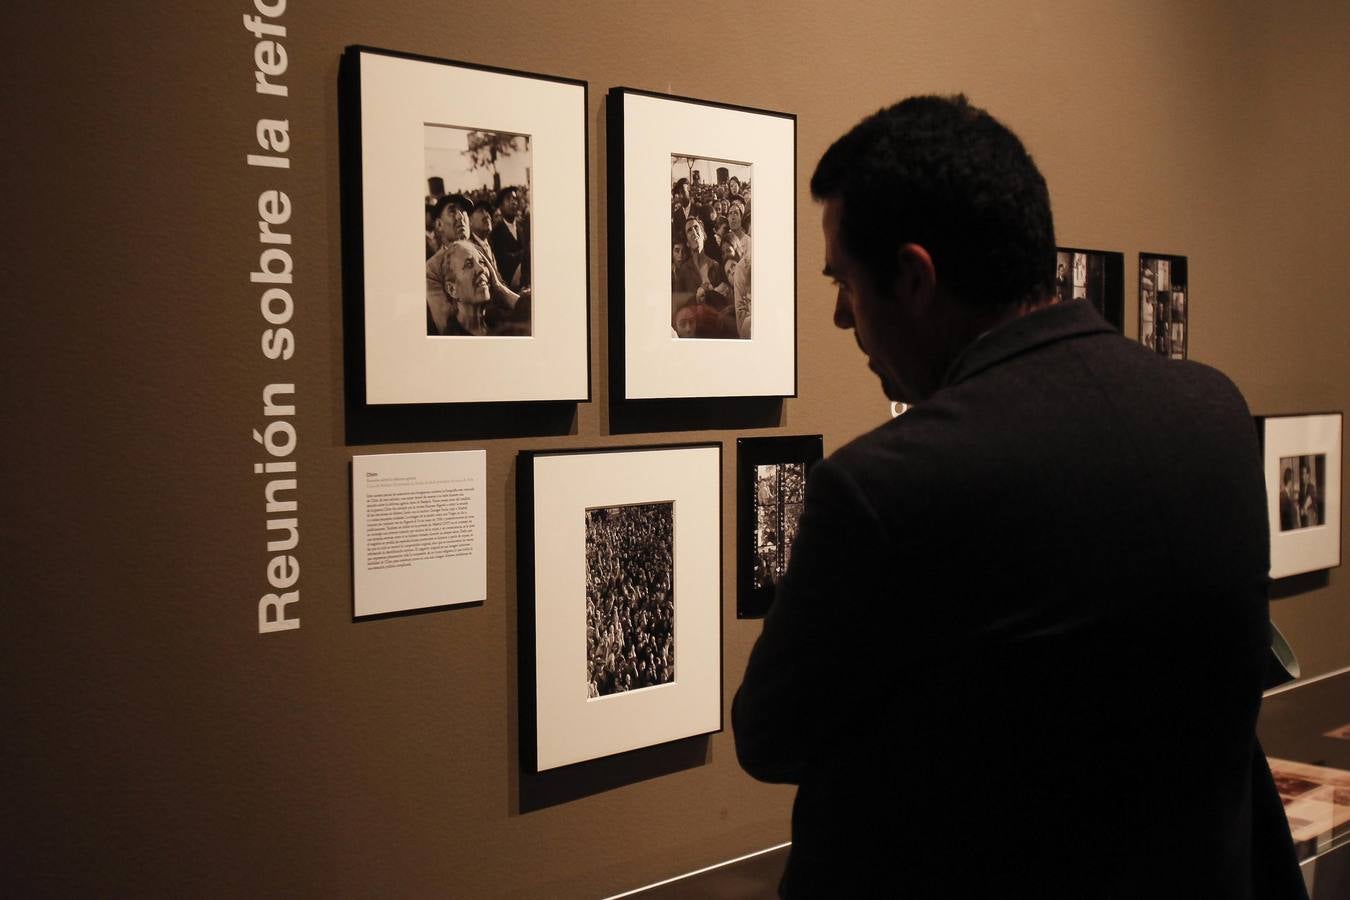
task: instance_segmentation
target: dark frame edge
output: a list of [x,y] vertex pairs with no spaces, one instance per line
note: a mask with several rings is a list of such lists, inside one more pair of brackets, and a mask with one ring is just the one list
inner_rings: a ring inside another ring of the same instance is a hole
[[625,253],[624,180],[623,173],[624,151],[623,99],[626,88],[609,89],[606,96],[606,185],[608,205],[607,217],[608,297],[608,356],[610,387],[610,401],[626,400],[626,360],[624,356],[626,320],[625,309]]
[[517,588],[516,618],[519,690],[518,735],[521,765],[526,772],[538,774],[536,666],[535,659],[536,621],[534,523],[534,451],[518,451],[516,464]]
[[[618,92],[684,103],[749,113],[759,114],[791,119],[796,122],[797,114],[784,111],[716,101],[658,91],[622,86],[617,86],[610,89],[611,93]],[[794,142],[794,162],[795,158],[795,140]]]
[[417,62],[455,66],[495,74],[515,76],[567,84],[571,84],[585,87],[588,83],[583,79],[566,76],[522,70],[462,60],[359,44],[347,45],[345,50],[354,54],[366,53]]
[[364,315],[364,186],[362,174],[363,150],[361,138],[362,116],[361,91],[361,53],[349,46],[339,61],[338,98],[339,165],[339,200],[343,322],[344,326],[344,374],[347,381],[344,391],[349,421],[352,410],[368,405],[366,390],[366,341]]

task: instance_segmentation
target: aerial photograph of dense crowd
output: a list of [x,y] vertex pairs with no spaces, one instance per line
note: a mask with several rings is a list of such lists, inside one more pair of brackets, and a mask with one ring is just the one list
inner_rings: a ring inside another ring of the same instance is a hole
[[669,501],[589,509],[585,510],[587,659],[587,697],[592,698],[673,682],[674,673],[673,503]]

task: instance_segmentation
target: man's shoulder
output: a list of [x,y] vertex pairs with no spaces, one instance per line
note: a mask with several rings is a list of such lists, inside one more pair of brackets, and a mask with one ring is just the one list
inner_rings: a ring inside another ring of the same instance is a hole
[[900,418],[894,419],[856,437],[835,451],[826,461],[830,471],[854,483],[863,496],[874,496],[877,490],[925,490],[926,486],[941,478],[944,467],[960,468],[961,464],[952,454],[960,440],[959,423],[951,417],[932,409],[915,408]]
[[1175,415],[1213,420],[1225,416],[1249,419],[1250,413],[1239,388],[1226,374],[1214,366],[1194,360],[1175,360],[1160,355],[1134,342],[1122,339],[1114,343],[1094,370],[1108,391],[1120,397],[1146,397],[1161,416],[1168,411]]
[[426,260],[426,274],[428,279],[444,280],[444,272],[449,255],[450,244],[446,244],[441,247],[430,257]]

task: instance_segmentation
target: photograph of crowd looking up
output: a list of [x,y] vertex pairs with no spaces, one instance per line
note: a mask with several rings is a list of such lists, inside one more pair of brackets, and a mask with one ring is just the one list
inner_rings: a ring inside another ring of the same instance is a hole
[[1326,454],[1281,457],[1279,464],[1281,475],[1280,502],[1280,532],[1289,531],[1321,525],[1325,520],[1325,499],[1320,487],[1325,477]]
[[1161,355],[1176,359],[1185,359],[1187,334],[1186,262],[1185,258],[1164,258],[1140,255],[1140,342]]
[[684,155],[671,155],[671,327],[676,338],[745,339],[751,338],[751,165]]
[[591,699],[672,682],[675,668],[673,566],[673,502],[665,501],[585,510],[587,666],[587,698]]
[[792,544],[795,538],[804,502],[805,482],[805,464],[798,462],[760,465],[756,466],[755,491],[755,564],[752,587],[759,589],[777,584],[787,569]]
[[428,336],[531,336],[532,319],[530,215],[531,139],[526,135],[427,124],[424,128],[427,192],[424,205],[427,330]]

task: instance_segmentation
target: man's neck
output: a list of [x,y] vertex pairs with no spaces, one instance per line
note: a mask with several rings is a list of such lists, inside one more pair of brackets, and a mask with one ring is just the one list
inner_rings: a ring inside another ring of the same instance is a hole
[[945,332],[947,336],[942,342],[948,351],[936,357],[937,364],[932,374],[938,377],[933,383],[936,388],[946,383],[961,360],[972,347],[994,331],[1011,322],[1059,302],[1057,295],[1052,292],[1048,296],[1029,299],[1011,306],[989,310],[975,309],[959,301],[952,301],[955,305],[947,307],[950,311],[946,326],[939,333]]
[[1052,291],[1047,294],[1039,297],[1030,297],[1007,308],[995,310],[987,316],[977,317],[981,326],[975,337],[977,338],[1007,323],[1060,302],[1057,294]]

